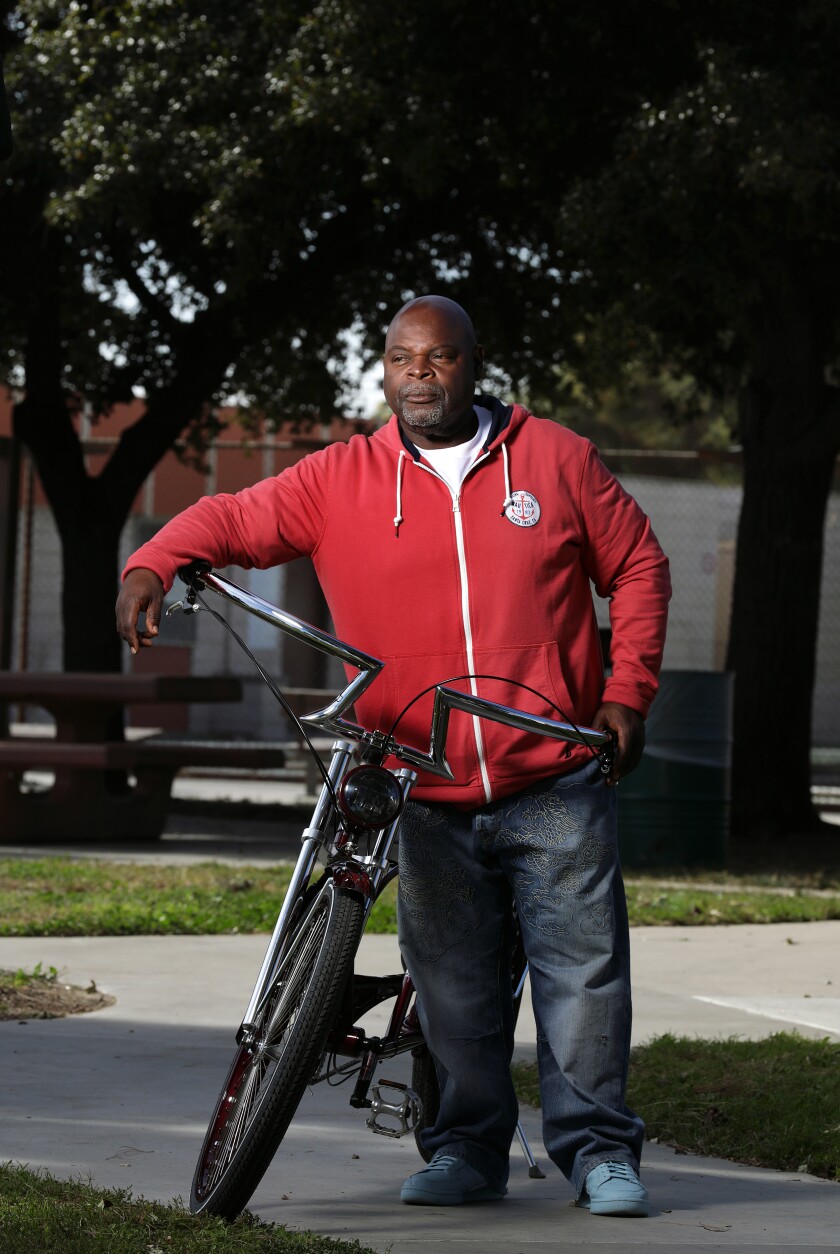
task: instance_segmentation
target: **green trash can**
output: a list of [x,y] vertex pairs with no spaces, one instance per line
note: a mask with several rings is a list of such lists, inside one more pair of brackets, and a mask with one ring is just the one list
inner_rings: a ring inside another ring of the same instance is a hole
[[729,833],[732,690],[732,673],[674,670],[661,673],[659,691],[646,723],[646,748],[640,766],[620,783],[618,798],[619,849],[625,868],[724,867]]

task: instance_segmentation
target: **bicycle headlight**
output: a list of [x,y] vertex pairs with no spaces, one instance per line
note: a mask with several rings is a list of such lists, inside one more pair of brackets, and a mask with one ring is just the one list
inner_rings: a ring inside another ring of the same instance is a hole
[[346,818],[355,825],[372,829],[378,829],[389,825],[398,817],[403,805],[403,793],[395,777],[383,767],[372,765],[362,765],[348,772],[341,783],[338,792],[338,804]]

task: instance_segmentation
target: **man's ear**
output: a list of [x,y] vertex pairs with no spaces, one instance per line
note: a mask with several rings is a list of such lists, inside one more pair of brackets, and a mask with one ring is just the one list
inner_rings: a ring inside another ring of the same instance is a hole
[[484,351],[482,345],[476,345],[474,353],[474,375],[476,382],[480,381],[483,377],[484,371]]

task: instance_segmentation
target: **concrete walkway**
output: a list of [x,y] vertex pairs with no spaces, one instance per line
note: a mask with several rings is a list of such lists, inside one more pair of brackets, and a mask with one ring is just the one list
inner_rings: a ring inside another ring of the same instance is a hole
[[[135,1193],[163,1200],[187,1196],[196,1157],[211,1108],[233,1050],[233,1037],[264,949],[265,937],[0,939],[0,967],[58,966],[67,982],[96,985],[118,998],[113,1008],[64,1020],[0,1023],[0,1054],[7,1079],[0,1125],[0,1157],[45,1167],[59,1176],[78,1175],[99,1185],[131,1186]],[[348,1087],[332,1091],[323,1084],[309,1094],[253,1201],[252,1209],[266,1220],[359,1241],[385,1254],[439,1254],[443,1246],[468,1254],[590,1250],[598,1246],[654,1247],[680,1254],[732,1248],[756,1252],[838,1249],[840,1188],[803,1173],[787,1174],[683,1155],[659,1145],[646,1145],[644,1173],[655,1212],[647,1221],[603,1219],[570,1207],[572,1191],[542,1155],[546,1180],[529,1180],[523,1159],[515,1148],[509,1197],[501,1204],[459,1208],[418,1208],[399,1205],[399,1185],[420,1164],[412,1141],[376,1137],[365,1129],[363,1116],[347,1107]],[[839,923],[682,929],[633,929],[637,1042],[669,1030],[680,1034],[762,1036],[787,1026],[810,1036],[840,1035]],[[393,937],[365,937],[361,970],[396,971],[398,961]],[[519,1022],[517,1055],[534,1055],[533,1021],[526,1007]],[[527,1110],[523,1119],[538,1158],[541,1151],[538,1113]],[[389,1078],[409,1078],[403,1058],[384,1069]]]
[[[96,985],[118,999],[107,1011],[62,1020],[0,1023],[0,1060],[5,1078],[0,1125],[0,1157],[46,1168],[60,1177],[79,1176],[101,1186],[130,1186],[135,1194],[163,1200],[188,1197],[195,1161],[266,943],[265,937],[0,939],[0,968],[57,966],[66,982]],[[412,1141],[373,1136],[365,1127],[363,1114],[348,1108],[349,1085],[335,1090],[321,1085],[308,1094],[251,1206],[264,1219],[345,1239],[355,1238],[383,1254],[437,1254],[448,1246],[462,1254],[569,1254],[602,1246],[654,1248],[679,1254],[735,1248],[753,1253],[839,1249],[840,1187],[805,1173],[786,1174],[700,1158],[648,1143],[643,1168],[655,1212],[645,1221],[596,1218],[571,1206],[571,1189],[542,1152],[538,1111],[523,1111],[523,1122],[547,1179],[530,1180],[522,1157],[514,1147],[509,1196],[500,1204],[458,1208],[405,1207],[397,1200],[402,1180],[421,1165]],[[680,1035],[760,1037],[784,1029],[840,1040],[840,922],[759,926],[633,929],[634,1043],[670,1031]],[[268,862],[297,855],[301,823],[236,821],[235,825],[179,815],[155,845],[2,849],[2,856],[42,857],[59,854],[137,862]],[[395,939],[366,936],[359,968],[373,973],[399,970]],[[192,800],[236,799],[237,781],[183,779],[175,787]],[[280,806],[302,801],[302,786],[250,780],[246,796]],[[534,1024],[527,1003],[519,1017],[516,1056],[534,1057]],[[408,1059],[386,1065],[381,1075],[408,1080]],[[385,1027],[382,1010],[365,1020],[370,1031]]]

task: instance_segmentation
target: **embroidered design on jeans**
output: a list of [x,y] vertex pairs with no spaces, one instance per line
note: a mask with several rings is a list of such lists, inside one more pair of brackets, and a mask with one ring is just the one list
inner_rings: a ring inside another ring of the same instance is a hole
[[585,900],[582,902],[586,915],[580,920],[579,929],[583,935],[588,936],[601,934],[608,931],[611,926],[612,914],[611,903],[609,899],[598,902],[590,902]]
[[443,843],[452,830],[446,815],[414,802],[404,818],[400,842],[399,905],[403,929],[417,957],[425,961],[435,961],[445,952],[474,932],[480,921],[480,913],[474,909],[474,891],[464,870],[454,859],[436,856],[429,846]]
[[538,845],[543,848],[556,849],[557,845],[563,843],[570,834],[581,829],[584,825],[582,820],[571,812],[565,800],[550,791],[530,797],[523,807],[515,806],[507,811],[505,818],[514,820],[512,826],[501,828],[497,838],[506,844]]
[[563,799],[554,793],[547,792],[531,796],[524,805],[511,807],[505,816],[511,825],[501,828],[497,835],[497,842],[512,849],[519,848],[524,863],[512,871],[511,878],[522,915],[535,930],[546,936],[566,936],[576,920],[581,934],[592,935],[607,931],[611,924],[610,902],[592,901],[584,889],[591,872],[608,856],[608,845],[594,833],[585,830],[585,820],[573,813]]

